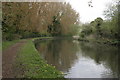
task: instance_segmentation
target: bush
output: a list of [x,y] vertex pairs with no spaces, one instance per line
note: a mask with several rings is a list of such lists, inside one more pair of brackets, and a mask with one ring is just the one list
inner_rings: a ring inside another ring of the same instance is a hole
[[6,33],[8,34],[3,34],[2,39],[5,40],[12,41],[13,40],[20,39],[22,37],[20,35],[16,34]]
[[80,33],[79,37],[80,36],[82,38],[86,37],[85,36],[85,34],[84,33]]

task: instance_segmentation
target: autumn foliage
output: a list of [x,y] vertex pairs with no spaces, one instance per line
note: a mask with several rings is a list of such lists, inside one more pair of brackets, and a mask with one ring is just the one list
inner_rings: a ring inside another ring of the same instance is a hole
[[[71,25],[75,25],[79,23],[79,14],[73,9],[69,3],[57,2],[5,2],[3,3],[2,4],[2,16],[3,18],[2,23],[3,39],[6,40],[10,40],[14,38],[26,38],[30,37],[47,36],[56,36],[65,35],[69,35],[69,33],[71,33],[70,27]],[[17,37],[14,37],[15,36]]]

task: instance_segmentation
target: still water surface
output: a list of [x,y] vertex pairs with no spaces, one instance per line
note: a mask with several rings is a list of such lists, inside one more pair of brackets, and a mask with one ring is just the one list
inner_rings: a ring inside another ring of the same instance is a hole
[[73,40],[43,40],[45,41],[40,41],[36,46],[37,49],[45,60],[46,60],[48,64],[51,64],[55,66],[58,70],[62,71],[66,74],[65,77],[66,78],[117,78],[118,72],[118,54],[117,47],[115,47],[108,45],[94,44],[92,43],[80,42]]

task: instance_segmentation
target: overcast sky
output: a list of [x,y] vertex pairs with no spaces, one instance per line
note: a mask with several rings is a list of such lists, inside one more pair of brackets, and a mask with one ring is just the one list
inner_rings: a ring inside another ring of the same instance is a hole
[[89,8],[88,3],[90,0],[67,0],[69,3],[70,1],[70,3],[74,9],[78,12],[79,12],[80,16],[80,20],[82,23],[91,22],[92,21],[98,17],[100,17],[104,19],[103,11],[106,9],[106,5],[111,2],[113,1],[111,0],[92,0],[92,6],[94,7],[90,7]]

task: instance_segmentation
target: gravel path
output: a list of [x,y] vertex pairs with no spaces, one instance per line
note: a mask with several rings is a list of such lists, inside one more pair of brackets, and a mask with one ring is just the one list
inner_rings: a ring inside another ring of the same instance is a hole
[[8,50],[3,51],[2,56],[2,77],[5,78],[14,78],[15,76],[14,77],[14,72],[15,72],[13,68],[13,64],[15,63],[15,59],[17,54],[20,49],[26,42],[26,40],[23,40],[13,45],[7,49]]

